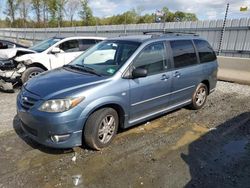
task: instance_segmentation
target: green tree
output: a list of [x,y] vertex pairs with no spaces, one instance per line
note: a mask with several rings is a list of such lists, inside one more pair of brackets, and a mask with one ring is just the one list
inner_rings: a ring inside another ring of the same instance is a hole
[[137,23],[153,23],[155,20],[155,15],[153,14],[146,14],[142,16],[141,15]]
[[42,2],[41,3],[42,11],[43,23],[44,27],[47,27],[47,23],[49,19],[49,10],[48,5],[49,7],[48,3],[49,4],[48,0],[41,0]]
[[50,26],[54,27],[58,26],[57,18],[57,14],[58,6],[57,0],[48,0],[48,9],[50,17],[50,18],[49,22]]
[[32,7],[33,11],[34,10],[36,18],[37,23],[40,24],[41,18],[41,14],[42,4],[41,0],[33,0],[31,1]]
[[198,20],[197,16],[193,13],[185,13],[185,19],[183,20],[188,21],[197,21]]
[[27,20],[30,8],[30,2],[31,4],[30,0],[19,0],[19,6],[18,11],[19,9],[20,18],[25,26],[26,28],[27,26]]
[[73,22],[75,14],[79,11],[80,7],[80,5],[81,5],[79,0],[69,0],[68,2],[67,0],[66,7],[66,14],[70,20],[71,26],[75,25],[73,23]]
[[174,14],[174,17],[175,21],[181,21],[179,22],[184,21],[185,17],[185,13],[180,11],[176,11]]
[[95,22],[92,11],[88,4],[88,0],[81,0],[81,9],[82,9],[79,13],[79,14],[83,21],[83,25],[89,26],[87,25],[93,25],[94,21]]
[[4,12],[9,19],[10,19],[11,23],[14,23],[15,25],[16,17],[16,13],[18,9],[19,4],[19,0],[7,0],[6,3],[6,10]]
[[63,21],[65,10],[65,6],[68,0],[57,0],[57,12],[58,22],[61,27]]

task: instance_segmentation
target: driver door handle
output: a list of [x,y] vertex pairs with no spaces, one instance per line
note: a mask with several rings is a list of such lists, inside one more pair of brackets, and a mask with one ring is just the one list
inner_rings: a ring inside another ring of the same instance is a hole
[[163,74],[161,78],[161,80],[165,81],[169,79],[169,78],[170,77],[165,74]]
[[177,70],[174,74],[174,77],[179,78],[181,77],[181,73],[178,71]]

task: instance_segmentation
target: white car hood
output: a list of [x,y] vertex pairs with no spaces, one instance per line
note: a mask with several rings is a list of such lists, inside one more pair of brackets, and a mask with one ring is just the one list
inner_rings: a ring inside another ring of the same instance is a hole
[[8,59],[12,58],[16,56],[17,52],[21,52],[20,51],[24,53],[26,52],[29,53],[37,53],[34,51],[29,49],[23,48],[13,48],[9,49],[1,49],[0,52],[0,58],[4,59]]

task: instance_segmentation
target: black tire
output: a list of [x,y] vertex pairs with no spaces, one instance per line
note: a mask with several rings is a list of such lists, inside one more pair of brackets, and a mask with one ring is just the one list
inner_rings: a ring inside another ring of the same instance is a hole
[[193,94],[192,98],[192,102],[190,106],[191,109],[196,110],[200,109],[201,108],[205,105],[207,98],[208,93],[208,89],[206,85],[202,83],[200,83],[197,87],[194,93]]
[[21,77],[21,80],[23,84],[26,82],[31,78],[45,71],[45,70],[39,67],[30,67],[28,68],[27,68],[24,72]]
[[[118,128],[119,118],[117,113],[114,109],[110,108],[103,108],[101,109],[96,111],[89,116],[85,125],[83,132],[83,139],[85,144],[91,148],[96,150],[100,150],[100,149],[108,146],[114,138],[117,132]],[[110,124],[104,122],[109,121],[113,122],[112,125],[108,125]],[[107,125],[105,127],[104,123],[105,124]]]

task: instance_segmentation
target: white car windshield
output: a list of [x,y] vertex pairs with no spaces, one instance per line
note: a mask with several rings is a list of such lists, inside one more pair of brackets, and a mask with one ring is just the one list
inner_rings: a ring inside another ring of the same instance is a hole
[[96,45],[85,52],[72,62],[68,65],[82,67],[94,70],[97,73],[101,75],[107,75],[105,76],[113,75],[128,59],[135,51],[140,45],[140,43],[139,42],[127,41],[113,41],[109,40],[111,41],[104,41]]
[[39,53],[44,51],[49,48],[49,47],[53,45],[63,39],[61,38],[51,38],[47,40],[45,40],[29,48],[30,49],[35,51]]

